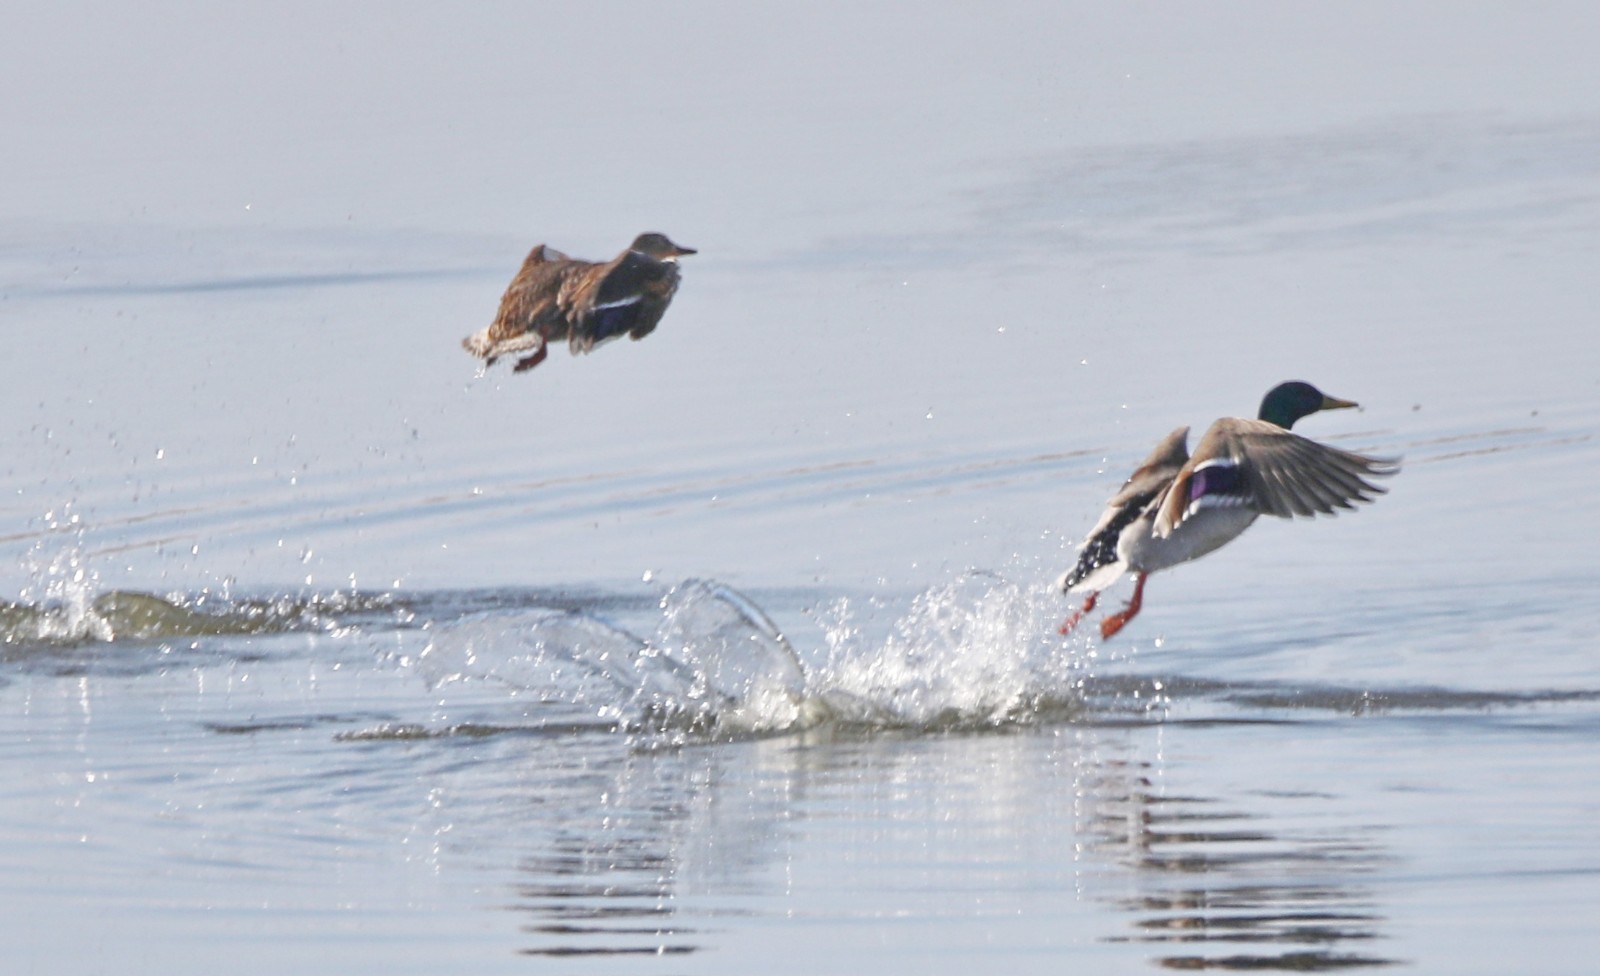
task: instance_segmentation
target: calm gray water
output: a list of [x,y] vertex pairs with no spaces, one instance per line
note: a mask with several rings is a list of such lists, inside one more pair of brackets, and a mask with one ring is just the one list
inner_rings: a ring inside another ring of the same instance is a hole
[[[0,163],[0,308],[9,362],[0,400],[0,945],[11,972],[917,973],[1222,970],[1590,973],[1600,945],[1600,606],[1594,480],[1600,469],[1600,73],[1590,8],[1371,4],[1160,11],[1020,3],[977,12],[895,4],[774,10],[731,5],[149,7],[12,5],[0,17]],[[1365,408],[1308,418],[1296,430],[1350,449],[1404,457],[1389,496],[1338,520],[1260,524],[1225,551],[1152,580],[1143,614],[1114,641],[1054,632],[1070,606],[1047,589],[1122,477],[1171,427],[1252,412],[1268,386],[1302,377]],[[645,342],[550,359],[531,375],[479,374],[456,342],[483,324],[529,245],[605,257],[648,228],[700,249],[660,330]]]

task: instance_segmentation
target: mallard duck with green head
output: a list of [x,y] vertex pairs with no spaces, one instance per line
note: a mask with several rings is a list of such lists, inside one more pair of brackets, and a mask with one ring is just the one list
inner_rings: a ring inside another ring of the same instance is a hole
[[1061,634],[1067,634],[1095,607],[1099,593],[1128,571],[1135,574],[1135,590],[1127,606],[1101,621],[1101,636],[1108,639],[1122,629],[1141,609],[1143,589],[1150,574],[1207,554],[1235,539],[1262,514],[1285,518],[1329,514],[1354,507],[1353,502],[1369,502],[1387,490],[1366,479],[1396,474],[1398,460],[1372,457],[1320,444],[1290,431],[1296,421],[1319,411],[1357,407],[1355,402],[1328,396],[1307,382],[1293,381],[1277,385],[1264,396],[1257,419],[1225,418],[1215,421],[1201,438],[1192,456],[1187,449],[1187,426],[1170,432],[1116,493],[1083,544],[1076,565],[1056,582],[1064,594],[1088,593],[1083,606],[1063,623]]
[[678,258],[697,253],[692,249],[675,244],[664,234],[649,232],[639,235],[626,250],[608,262],[579,261],[543,244],[534,247],[503,295],[496,318],[488,327],[462,340],[465,349],[491,367],[501,356],[518,355],[513,372],[527,371],[546,359],[549,343],[566,339],[573,354],[589,352],[606,341],[626,335],[637,341],[654,331],[675,294],[679,280]]

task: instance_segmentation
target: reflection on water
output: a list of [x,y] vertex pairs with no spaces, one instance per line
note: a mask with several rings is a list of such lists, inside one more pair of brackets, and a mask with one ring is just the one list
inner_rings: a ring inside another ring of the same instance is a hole
[[[1157,963],[1175,969],[1320,971],[1390,965],[1399,961],[1356,950],[1382,937],[1383,916],[1375,893],[1361,879],[1389,856],[1366,831],[1358,828],[1297,836],[1218,797],[1161,795],[1152,788],[1148,762],[1117,764],[1092,771],[1084,785],[1089,811],[1080,824],[1085,842],[1095,853],[1132,871],[1140,892],[1108,899],[1132,916],[1133,935],[1110,936],[1110,940],[1158,946]],[[1316,803],[1329,797],[1297,796],[1293,802]]]
[[538,840],[516,855],[510,908],[525,920],[518,927],[527,938],[518,953],[545,957],[685,955],[718,947],[717,929],[752,910],[738,906],[740,897],[770,893],[766,871],[785,856],[776,828],[788,818],[785,806],[804,774],[797,765],[801,753],[778,743],[742,743],[733,757],[716,750],[626,752],[592,763],[587,787],[565,795],[570,804],[542,804],[529,827]]
[[[717,948],[717,930],[730,924],[726,904],[751,905],[794,869],[787,832],[807,834],[825,826],[842,809],[875,808],[878,841],[891,848],[898,833],[913,838],[948,833],[952,816],[959,828],[974,829],[967,792],[972,777],[1004,754],[1024,778],[1050,782],[1050,773],[1034,764],[1047,755],[1070,774],[1070,800],[1078,815],[1054,826],[1040,823],[1039,796],[998,788],[983,800],[984,817],[1020,836],[1052,830],[1062,848],[1075,849],[1079,893],[1124,919],[1124,933],[1100,932],[1103,943],[1149,947],[1152,963],[1168,969],[1324,971],[1398,964],[1373,948],[1385,938],[1386,913],[1367,876],[1391,859],[1369,828],[1351,825],[1300,832],[1244,807],[1240,798],[1183,793],[1156,759],[1132,758],[1149,744],[1150,731],[1083,727],[1064,738],[1044,729],[1004,737],[961,735],[899,751],[865,736],[810,733],[800,741],[736,743],[710,752],[630,755],[591,783],[595,801],[573,793],[572,805],[543,809],[515,832],[544,835],[517,858],[510,909],[524,917],[525,955],[558,957],[692,954]],[[966,883],[1018,893],[1035,885],[1040,864],[973,863]],[[926,865],[899,865],[887,876],[867,876],[888,893],[915,888]],[[1324,804],[1330,796],[1272,797],[1274,804]],[[900,784],[886,809],[880,787],[884,782]],[[931,754],[940,768],[922,767]]]
[[[918,595],[889,622],[842,611],[817,615],[821,635],[785,635],[760,603],[720,583],[689,582],[653,599],[602,593],[470,592],[252,601],[118,593],[6,608],[7,643],[0,662],[8,761],[29,770],[17,809],[23,821],[54,802],[90,835],[110,818],[122,838],[156,837],[152,863],[131,843],[115,869],[77,871],[85,898],[160,866],[219,858],[242,869],[319,871],[386,856],[400,835],[406,863],[463,881],[474,897],[433,909],[506,918],[500,956],[625,961],[725,951],[793,914],[840,933],[902,922],[949,929],[950,944],[1009,938],[1017,958],[1095,944],[1168,969],[1319,971],[1395,965],[1390,877],[1401,856],[1380,840],[1394,824],[1347,813],[1341,778],[1257,769],[1250,758],[1274,740],[1325,741],[1329,726],[1435,716],[1455,728],[1506,711],[1592,710],[1592,689],[1491,692],[1446,688],[1356,687],[1129,674],[1049,635],[1056,605],[995,575],[975,574]],[[176,885],[160,895],[178,906],[176,932],[202,927],[213,896]],[[18,877],[56,870],[59,854],[8,862]],[[140,818],[152,807],[185,825],[182,837]],[[1175,740],[1203,756],[1169,759]]]
[[638,838],[626,838],[604,847],[596,847],[592,838],[577,834],[558,840],[553,849],[528,857],[518,868],[531,879],[515,885],[516,910],[533,918],[520,929],[535,938],[534,944],[518,951],[533,956],[681,955],[696,952],[702,947],[692,941],[695,932],[679,928],[673,904],[673,859],[665,852],[641,848]]
[[508,908],[523,919],[517,930],[527,937],[517,951],[521,955],[552,957],[685,955],[716,947],[716,937],[706,929],[710,916],[724,921],[750,910],[729,907],[728,899],[769,893],[765,871],[785,858],[777,827],[790,817],[789,803],[802,792],[807,752],[779,740],[739,743],[732,755],[719,748],[638,750],[612,736],[570,739],[556,747],[579,751],[561,763],[566,769],[540,782],[522,782],[522,789],[535,788],[537,797],[523,795],[511,833],[526,840],[511,857],[515,865]]

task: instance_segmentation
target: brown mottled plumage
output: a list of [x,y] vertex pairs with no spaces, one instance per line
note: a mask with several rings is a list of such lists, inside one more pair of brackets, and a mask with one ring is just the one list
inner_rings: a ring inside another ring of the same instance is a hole
[[503,295],[498,313],[491,325],[463,340],[463,347],[491,367],[501,356],[520,355],[513,371],[529,370],[547,357],[548,343],[566,339],[573,354],[589,352],[598,345],[625,334],[638,341],[655,329],[671,301],[679,280],[677,258],[697,252],[675,244],[661,233],[640,234],[627,249],[609,262],[578,261],[542,244],[534,247]]

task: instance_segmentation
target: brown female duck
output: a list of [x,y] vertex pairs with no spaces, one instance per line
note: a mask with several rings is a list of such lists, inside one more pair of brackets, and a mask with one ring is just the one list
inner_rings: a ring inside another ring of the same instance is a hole
[[626,250],[607,263],[576,260],[542,244],[533,248],[502,298],[498,314],[489,326],[463,340],[463,347],[491,367],[501,356],[518,355],[514,371],[529,370],[545,359],[549,343],[566,339],[573,354],[586,353],[602,343],[626,335],[638,341],[655,329],[671,301],[679,282],[678,258],[697,251],[675,244],[663,234],[651,232],[639,235]]

